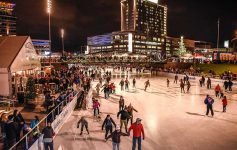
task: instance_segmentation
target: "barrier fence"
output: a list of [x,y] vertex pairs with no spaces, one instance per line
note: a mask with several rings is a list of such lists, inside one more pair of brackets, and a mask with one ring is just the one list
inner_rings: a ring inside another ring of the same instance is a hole
[[33,128],[31,130],[30,128],[28,133],[23,133],[24,135],[16,144],[9,149],[10,150],[39,150],[43,149],[43,144],[41,139],[43,138],[42,134],[41,134],[43,129],[47,126],[47,122],[52,122],[52,127],[55,133],[59,133],[58,132],[63,125],[64,123],[70,116],[74,110],[75,107],[77,103],[77,101],[80,95],[80,92],[76,92],[74,91],[67,96],[64,101],[63,101],[59,104],[45,117]]

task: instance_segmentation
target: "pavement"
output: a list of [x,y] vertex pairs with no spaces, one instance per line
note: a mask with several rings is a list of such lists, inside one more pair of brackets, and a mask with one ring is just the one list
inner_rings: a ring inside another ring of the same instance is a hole
[[[73,115],[68,120],[57,135],[54,142],[55,149],[72,150],[112,150],[112,145],[111,140],[104,142],[104,131],[101,130],[102,123],[107,114],[110,114],[118,125],[119,121],[116,116],[118,109],[118,103],[120,95],[124,95],[126,105],[132,104],[138,111],[138,113],[134,113],[134,118],[138,117],[142,118],[142,123],[145,130],[146,139],[142,143],[142,149],[145,150],[224,150],[237,150],[237,144],[237,88],[235,87],[233,93],[225,93],[229,99],[226,113],[222,113],[222,104],[220,99],[214,97],[214,89],[208,90],[204,87],[200,88],[198,82],[191,82],[191,89],[190,93],[181,94],[180,89],[178,84],[173,84],[173,79],[170,79],[171,83],[169,89],[166,85],[166,81],[167,77],[149,77],[149,75],[137,78],[137,87],[133,90],[130,85],[130,90],[126,92],[118,89],[121,75],[116,75],[113,80],[117,87],[115,95],[111,95],[110,99],[106,100],[103,97],[103,93],[100,94],[99,100],[101,104],[101,116],[102,120],[98,120],[93,117],[92,110],[90,109],[83,111],[74,111]],[[203,101],[207,93],[215,99],[214,108],[215,114],[213,118],[205,116],[206,107]],[[85,133],[81,136],[79,135],[80,130],[76,128],[77,122],[81,116],[85,116],[89,123],[90,136]],[[128,137],[121,137],[121,150],[127,150],[132,149],[132,136]],[[146,92],[144,90],[144,82],[149,78],[151,85]],[[130,84],[132,83],[132,78],[130,78]]]

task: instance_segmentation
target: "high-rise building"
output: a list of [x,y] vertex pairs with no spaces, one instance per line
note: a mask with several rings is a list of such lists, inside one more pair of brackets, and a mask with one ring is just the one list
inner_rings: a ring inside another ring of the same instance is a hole
[[151,37],[165,37],[167,34],[167,7],[158,4],[158,0],[121,0],[121,31],[133,31],[144,34]]
[[14,9],[15,5],[14,3],[4,2],[0,2],[0,36],[9,35],[16,35],[16,17],[14,13]]

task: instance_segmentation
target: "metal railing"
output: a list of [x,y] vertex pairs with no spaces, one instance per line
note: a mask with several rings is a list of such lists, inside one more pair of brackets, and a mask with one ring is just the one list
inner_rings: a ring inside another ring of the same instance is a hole
[[76,91],[72,92],[61,102],[42,119],[39,122],[36,126],[31,129],[30,130],[29,132],[25,133],[23,137],[14,145],[8,150],[26,150],[30,148],[34,143],[34,142],[38,140],[41,135],[43,129],[47,126],[47,122],[53,122],[62,111],[68,104],[69,103],[81,92],[74,92]]

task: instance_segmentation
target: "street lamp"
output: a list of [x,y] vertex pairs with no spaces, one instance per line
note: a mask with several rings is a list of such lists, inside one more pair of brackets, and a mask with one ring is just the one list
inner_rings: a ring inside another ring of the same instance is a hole
[[52,0],[47,0],[47,10],[49,21],[48,19],[49,33],[49,42],[50,56],[50,60],[49,61],[51,67],[51,52],[52,54],[51,45],[51,14],[52,4]]
[[61,29],[61,33],[62,43],[62,56],[64,56],[64,29]]

